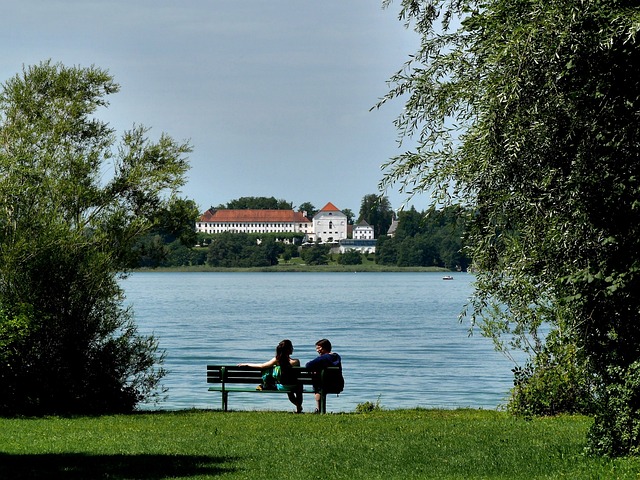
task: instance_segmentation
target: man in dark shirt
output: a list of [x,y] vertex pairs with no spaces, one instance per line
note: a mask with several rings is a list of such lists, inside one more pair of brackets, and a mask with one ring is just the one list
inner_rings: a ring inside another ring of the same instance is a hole
[[[332,345],[328,339],[321,339],[315,344],[318,357],[306,363],[306,368],[312,371],[319,372],[328,367],[339,367],[340,369],[337,375],[332,375],[327,382],[329,386],[324,393],[341,393],[344,387],[344,380],[342,374],[341,358],[339,354],[332,351]],[[315,394],[316,404],[316,412],[320,412],[320,407],[321,397],[319,393]],[[320,388],[318,384],[314,384],[314,391],[319,392]],[[319,374],[318,376],[318,382],[319,384]]]

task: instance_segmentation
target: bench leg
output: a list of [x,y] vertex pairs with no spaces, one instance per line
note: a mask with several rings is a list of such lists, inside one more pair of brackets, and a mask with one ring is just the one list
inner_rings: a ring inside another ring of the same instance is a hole
[[320,413],[322,414],[326,414],[326,395],[325,393],[321,393],[320,398]]
[[228,392],[224,391],[222,393],[222,409],[225,413],[227,411],[228,405]]

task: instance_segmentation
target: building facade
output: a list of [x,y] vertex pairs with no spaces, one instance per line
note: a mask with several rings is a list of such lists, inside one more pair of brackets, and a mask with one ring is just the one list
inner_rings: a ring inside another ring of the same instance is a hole
[[347,238],[347,216],[329,201],[313,218],[313,231],[310,241],[325,243],[336,243]]
[[313,235],[313,223],[306,217],[305,212],[296,212],[292,210],[240,210],[212,209],[206,211],[196,223],[196,231],[209,234],[214,234],[227,232],[238,233],[299,233],[308,236]]
[[358,224],[354,226],[352,236],[354,240],[373,240],[375,237],[374,228],[370,225],[365,220],[361,220]]
[[365,220],[363,220],[353,227],[352,238],[350,239],[341,240],[338,253],[345,253],[346,251],[353,250],[366,254],[370,254],[375,253],[376,242],[375,237],[374,228],[368,224]]

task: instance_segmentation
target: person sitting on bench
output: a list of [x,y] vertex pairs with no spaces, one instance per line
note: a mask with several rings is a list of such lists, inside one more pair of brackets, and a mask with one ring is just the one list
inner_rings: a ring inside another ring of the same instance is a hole
[[[339,354],[332,351],[332,347],[331,342],[327,339],[321,339],[315,344],[318,357],[306,363],[305,368],[319,373],[322,370],[328,367],[340,367],[336,375],[331,377],[329,387],[325,393],[340,393],[344,388],[344,379],[342,375],[342,369],[341,358]],[[315,384],[314,387],[316,403],[316,413],[320,413],[321,407],[320,403],[321,401],[320,388],[319,384]]]
[[[291,358],[294,349],[291,341],[286,339],[277,344],[275,357],[262,364],[243,363],[237,366],[245,366],[262,370],[268,370],[267,375],[270,373],[274,380],[274,388],[280,391],[286,391],[289,399],[296,407],[296,413],[302,413],[303,409],[302,405],[303,401],[302,386],[298,382],[294,371],[292,367],[296,366],[300,366],[300,360]],[[264,388],[267,386],[263,385],[257,388]]]

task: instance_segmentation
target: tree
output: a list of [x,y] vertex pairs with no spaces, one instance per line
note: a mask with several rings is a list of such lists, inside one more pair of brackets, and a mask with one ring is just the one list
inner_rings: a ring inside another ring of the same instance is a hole
[[285,262],[289,262],[292,258],[296,258],[300,256],[299,252],[298,247],[295,243],[285,243],[284,246],[282,255],[283,259]]
[[395,265],[403,267],[412,266],[436,266],[454,270],[467,270],[469,261],[464,252],[465,212],[457,206],[445,207],[441,210],[432,209],[427,212],[419,212],[414,208],[400,212],[396,231],[393,237],[384,236],[379,237],[376,243],[376,262],[380,264]]
[[[553,354],[540,336],[539,325],[549,325],[556,345],[574,345],[584,358],[584,375],[594,379],[598,412],[589,436],[591,450],[612,455],[637,453],[640,448],[640,288],[640,182],[639,139],[640,81],[635,73],[640,65],[637,33],[640,28],[637,3],[625,0],[611,2],[490,0],[481,4],[474,1],[401,0],[400,17],[421,35],[421,48],[391,80],[393,87],[383,102],[406,95],[405,111],[396,120],[402,137],[414,136],[417,147],[387,162],[382,188],[399,181],[403,192],[430,191],[440,203],[460,202],[471,208],[469,240],[478,275],[471,317],[500,347],[512,345],[538,355]],[[552,358],[533,365],[555,363]]]
[[342,254],[338,256],[337,263],[341,265],[358,265],[362,264],[362,254],[355,250],[347,250]]
[[398,248],[398,252],[397,265],[401,267],[416,266],[428,266],[439,265],[439,259],[437,254],[437,250],[431,241],[423,235],[419,235],[414,237],[407,237],[400,241]]
[[134,253],[138,256],[132,260],[132,267],[151,267],[175,265],[190,265],[193,259],[189,249],[199,241],[194,226],[200,214],[195,201],[180,198],[170,199],[166,206],[159,209],[155,216],[153,228],[134,245]]
[[107,96],[120,90],[110,74],[98,68],[67,67],[47,62],[27,68],[0,86],[0,344],[1,412],[10,414],[97,413],[132,410],[139,402],[153,398],[164,372],[156,338],[139,335],[131,310],[122,307],[123,293],[117,281],[130,264],[134,243],[153,227],[157,211],[165,206],[182,184],[188,166],[184,157],[190,150],[188,143],[178,143],[163,133],[156,142],[147,139],[147,129],[136,125],[117,142],[114,131],[96,117],[97,109],[108,105]]
[[253,244],[249,238],[248,234],[242,233],[223,232],[214,236],[209,245],[207,257],[207,264],[216,267],[238,267],[243,259],[243,248],[252,248]]
[[292,210],[292,203],[282,199],[278,200],[274,197],[242,197],[240,198],[229,202],[223,207],[218,207],[225,209],[246,209],[269,210]]
[[376,238],[387,233],[393,219],[393,210],[387,197],[374,194],[368,194],[363,197],[359,213],[359,221],[365,220],[370,225],[374,227],[374,233]]
[[330,247],[326,245],[316,244],[309,247],[304,247],[301,251],[300,258],[308,265],[327,265],[329,262],[329,255]]
[[280,254],[285,250],[283,242],[276,242],[275,234],[255,234],[224,232],[213,236],[208,249],[207,262],[210,266],[227,268],[234,267],[260,267],[276,265]]
[[468,213],[458,205],[452,205],[438,210],[433,208],[424,215],[424,224],[422,228],[424,235],[428,236],[436,247],[438,253],[439,265],[449,269],[466,270],[469,264],[469,259],[466,254],[464,238],[467,227],[467,217]]
[[395,235],[398,239],[402,239],[415,236],[422,232],[425,220],[425,214],[417,211],[413,205],[409,210],[401,211],[398,216],[398,223]]
[[376,240],[375,261],[377,264],[386,265],[397,265],[398,259],[398,243],[395,238],[385,235],[383,235]]
[[347,224],[349,225],[353,225],[354,220],[355,216],[353,212],[350,209],[346,208],[341,210],[343,214],[347,217]]
[[306,212],[306,214],[307,218],[312,219],[314,215],[318,212],[316,208],[312,203],[308,202],[303,202],[298,208],[298,212]]
[[199,210],[195,202],[191,200],[180,198],[172,198],[166,207],[159,209],[155,222],[157,230],[165,236],[166,241],[170,241],[179,240],[183,245],[191,247],[195,245],[197,241],[197,234],[194,226],[200,215]]

